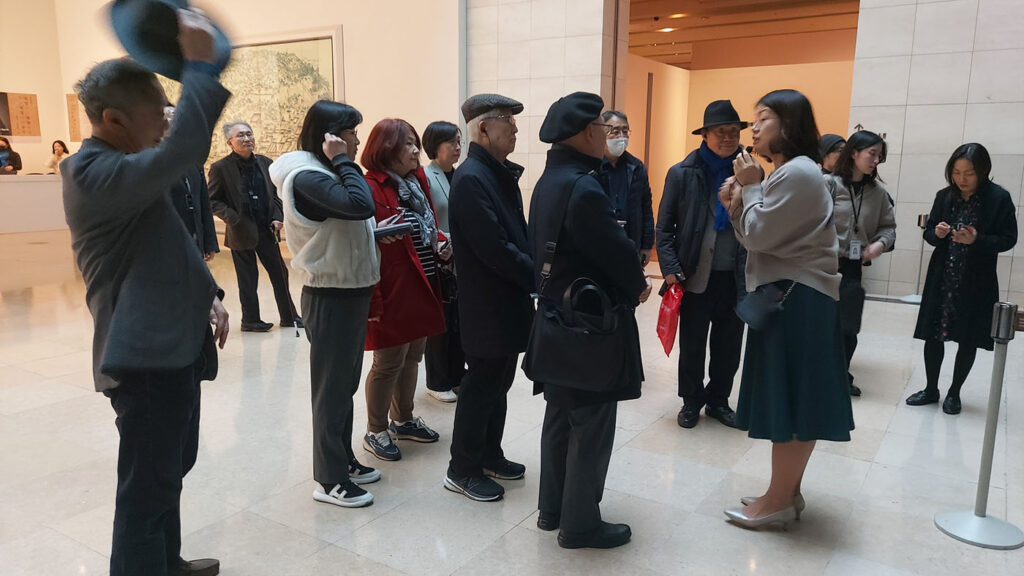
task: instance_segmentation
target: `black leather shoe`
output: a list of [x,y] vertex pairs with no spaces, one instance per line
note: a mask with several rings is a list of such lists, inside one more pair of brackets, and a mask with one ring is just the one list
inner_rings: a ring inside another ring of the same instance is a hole
[[862,395],[862,393],[861,389],[857,386],[851,383],[849,385],[849,391],[851,396],[858,397]]
[[680,427],[689,429],[696,426],[699,418],[700,408],[684,405],[677,417],[677,422]]
[[537,527],[544,531],[552,531],[559,528],[560,516],[556,514],[550,513],[540,512],[537,521]]
[[625,524],[613,524],[602,521],[600,526],[595,531],[574,534],[560,531],[557,538],[559,546],[566,549],[589,548],[595,548],[606,549],[620,546],[628,542],[631,537],[631,531],[629,526]]
[[268,332],[273,328],[273,324],[261,321],[255,322],[243,322],[241,328],[242,332]]
[[284,328],[289,328],[293,327],[301,329],[305,327],[300,316],[295,316],[292,322],[281,322],[280,326]]
[[188,561],[180,558],[177,572],[177,576],[216,576],[219,572],[220,565],[218,560],[214,559],[203,559]]
[[709,406],[705,408],[705,412],[708,416],[717,420],[723,424],[731,428],[736,428],[735,417],[735,413],[729,406],[715,407]]
[[947,396],[944,401],[942,407],[943,412],[950,415],[955,415],[960,413],[962,408],[961,401],[958,396]]
[[907,405],[914,406],[920,406],[930,404],[938,403],[940,397],[938,390],[932,391],[925,389],[909,396],[905,401]]

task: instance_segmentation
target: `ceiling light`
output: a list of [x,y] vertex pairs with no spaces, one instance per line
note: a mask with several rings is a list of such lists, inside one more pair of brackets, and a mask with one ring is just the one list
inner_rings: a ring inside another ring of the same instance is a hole
[[659,32],[665,33],[672,32],[678,30],[675,28],[670,27],[666,27],[656,30]]
[[672,14],[667,18],[674,19],[678,19],[683,18],[687,16],[687,14],[681,13],[675,13],[677,14]]

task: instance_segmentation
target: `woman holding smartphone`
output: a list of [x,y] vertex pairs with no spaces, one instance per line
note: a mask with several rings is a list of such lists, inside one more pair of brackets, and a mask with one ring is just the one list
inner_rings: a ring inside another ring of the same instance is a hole
[[818,167],[819,135],[811,105],[804,95],[794,90],[779,90],[768,93],[757,102],[752,130],[754,151],[777,167],[766,179],[759,163],[744,151],[734,161],[734,176],[726,180],[718,193],[741,243],[747,248],[746,278],[748,291],[773,292],[771,284],[785,299],[783,308],[772,314],[765,327],[749,329],[735,424],[753,437],[772,441],[772,472],[769,487],[762,496],[741,498],[745,506],[724,511],[732,523],[749,528],[797,520],[805,505],[800,488],[803,475],[817,440],[849,441],[853,421],[838,313],[840,277],[838,273],[838,242],[833,217],[833,203]]
[[977,143],[960,145],[953,153],[944,169],[948,186],[937,193],[924,232],[924,240],[935,247],[929,263],[914,337],[925,341],[924,351],[926,387],[906,398],[907,405],[916,406],[939,403],[938,380],[944,355],[944,343],[951,340],[958,343],[952,382],[942,406],[946,414],[955,415],[961,413],[960,391],[973,365],[978,347],[992,351],[991,324],[992,310],[999,297],[997,266],[998,254],[1012,249],[1017,241],[1017,224],[1013,200],[1007,191],[990,180],[991,158],[985,147]]
[[367,432],[363,440],[363,448],[383,460],[399,460],[402,454],[394,439],[430,443],[439,440],[439,435],[413,413],[419,365],[424,355],[427,338],[444,332],[445,324],[439,292],[438,264],[451,258],[451,249],[445,246],[447,238],[440,232],[430,197],[430,189],[419,159],[421,142],[414,128],[406,121],[399,119],[383,119],[372,129],[361,157],[375,205],[375,217],[378,222],[400,215],[402,220],[412,225],[412,233],[381,249],[381,279],[374,291],[370,306],[366,348],[373,351],[373,363],[366,380]]

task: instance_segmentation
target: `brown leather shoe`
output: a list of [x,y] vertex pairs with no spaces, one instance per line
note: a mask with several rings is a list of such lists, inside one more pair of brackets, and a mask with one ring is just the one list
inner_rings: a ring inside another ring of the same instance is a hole
[[180,558],[177,576],[216,576],[219,572],[220,565],[218,559],[201,559],[189,561]]

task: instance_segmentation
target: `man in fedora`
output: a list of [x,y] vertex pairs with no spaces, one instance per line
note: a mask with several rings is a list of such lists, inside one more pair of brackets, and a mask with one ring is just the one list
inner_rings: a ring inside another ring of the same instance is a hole
[[[677,419],[679,426],[690,429],[696,426],[701,408],[711,417],[730,427],[735,427],[735,415],[728,403],[739,364],[744,324],[735,313],[736,300],[744,291],[746,251],[737,240],[726,209],[719,201],[717,192],[722,183],[733,174],[732,161],[741,150],[740,131],[749,125],[742,121],[729,100],[718,100],[709,104],[705,110],[703,125],[691,133],[702,135],[702,145],[668,171],[660,205],[656,230],[659,264],[666,282],[664,290],[670,285],[681,284],[685,291],[680,308],[678,393],[684,403]],[[709,380],[705,386],[705,359],[710,348]]]
[[505,457],[501,445],[507,410],[507,394],[516,375],[519,354],[526,349],[533,316],[533,265],[519,183],[524,168],[506,159],[515,150],[517,130],[515,116],[524,110],[522,103],[498,94],[478,94],[467,99],[461,107],[471,139],[467,159],[456,169],[451,185],[449,216],[460,285],[458,303],[462,343],[468,367],[461,384],[452,433],[451,460],[444,479],[445,488],[476,501],[497,501],[505,495],[503,486],[491,479],[516,480],[524,478],[526,467]]

